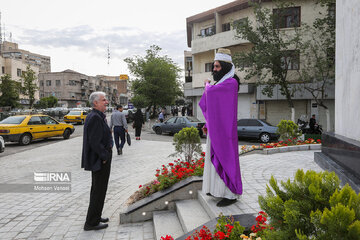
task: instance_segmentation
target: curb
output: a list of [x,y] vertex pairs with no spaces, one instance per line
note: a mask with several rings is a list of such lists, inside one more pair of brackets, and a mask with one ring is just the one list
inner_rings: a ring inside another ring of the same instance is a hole
[[271,154],[288,152],[293,151],[298,151],[317,150],[321,150],[321,144],[307,144],[303,145],[299,145],[282,147],[271,148],[259,149],[255,149],[238,155],[241,156],[253,154],[262,154],[267,155]]

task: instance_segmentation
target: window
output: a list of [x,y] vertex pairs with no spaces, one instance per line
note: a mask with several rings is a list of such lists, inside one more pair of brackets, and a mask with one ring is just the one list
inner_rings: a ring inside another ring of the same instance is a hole
[[204,37],[214,35],[215,33],[215,26],[213,26],[203,29],[201,29],[200,34],[200,36]]
[[273,13],[275,20],[275,26],[278,28],[286,28],[299,27],[300,25],[300,7],[292,7],[288,8],[280,9],[275,9],[274,8]]
[[247,16],[246,18],[239,19],[234,21],[233,24],[234,28],[242,26],[246,24],[248,20]]
[[205,63],[205,72],[212,72],[212,63]]
[[46,86],[51,86],[51,80],[46,80]]
[[263,126],[258,120],[254,119],[249,119],[248,122],[248,124],[246,125],[251,126]]
[[43,124],[39,116],[35,116],[31,117],[31,118],[28,123],[28,125],[38,125]]
[[2,74],[5,74],[5,68],[6,67],[2,66]]
[[17,76],[20,77],[21,77],[22,73],[22,70],[21,69],[17,69]]
[[285,51],[283,56],[281,57],[281,61],[282,67],[283,69],[294,70],[299,70],[299,61],[300,63],[299,56],[299,51],[295,50],[288,50],[290,51]]
[[171,123],[175,123],[175,122],[177,118],[178,117],[175,117],[171,118],[165,122],[169,123],[167,124]]
[[47,125],[54,124],[58,124],[58,122],[52,118],[48,116],[42,116],[40,117],[42,122],[42,123]]
[[178,124],[186,124],[185,120],[184,119],[179,117],[177,121]]
[[247,124],[248,120],[246,119],[240,119],[242,120],[238,120],[237,125],[238,126],[247,126]]
[[61,86],[61,81],[60,80],[56,80],[56,86]]
[[76,86],[76,81],[74,80],[69,80],[69,85],[72,86]]
[[42,79],[40,82],[40,86],[44,86],[44,81]]
[[222,24],[222,32],[230,31],[230,23],[224,23],[226,24]]

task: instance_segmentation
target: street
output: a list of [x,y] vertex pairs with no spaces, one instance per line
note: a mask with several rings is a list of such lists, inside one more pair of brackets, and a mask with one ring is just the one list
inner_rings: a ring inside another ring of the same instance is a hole
[[[17,143],[13,142],[7,142],[5,152],[0,153],[0,162],[1,158],[9,155],[26,151],[36,148],[51,144],[57,143],[65,140],[61,137],[55,137],[57,138],[42,139],[34,141],[30,144],[26,146],[22,146]],[[144,127],[141,135],[141,139],[146,140],[154,141],[171,142],[173,141],[173,135],[167,134],[157,135],[151,128],[151,126],[146,123]],[[255,146],[261,145],[259,141],[251,139],[239,139],[239,145],[257,145]],[[73,134],[72,134],[70,138],[81,137],[83,134],[83,125],[78,125],[74,124],[75,130]],[[129,131],[133,136],[135,131],[131,126],[131,123],[129,123]],[[204,144],[206,143],[206,137],[201,138],[201,143]]]

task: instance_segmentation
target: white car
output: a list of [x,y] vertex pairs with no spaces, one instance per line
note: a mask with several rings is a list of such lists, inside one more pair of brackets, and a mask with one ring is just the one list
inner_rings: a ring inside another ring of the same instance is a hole
[[2,136],[0,136],[0,153],[4,152],[5,148],[5,144],[4,140]]

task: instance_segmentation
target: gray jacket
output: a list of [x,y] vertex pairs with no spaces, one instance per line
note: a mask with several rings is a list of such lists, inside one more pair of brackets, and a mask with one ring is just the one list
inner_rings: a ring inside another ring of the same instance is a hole
[[114,111],[111,116],[110,123],[110,129],[113,130],[111,129],[115,126],[122,126],[126,129],[128,129],[126,118],[124,113],[117,110],[114,110]]

